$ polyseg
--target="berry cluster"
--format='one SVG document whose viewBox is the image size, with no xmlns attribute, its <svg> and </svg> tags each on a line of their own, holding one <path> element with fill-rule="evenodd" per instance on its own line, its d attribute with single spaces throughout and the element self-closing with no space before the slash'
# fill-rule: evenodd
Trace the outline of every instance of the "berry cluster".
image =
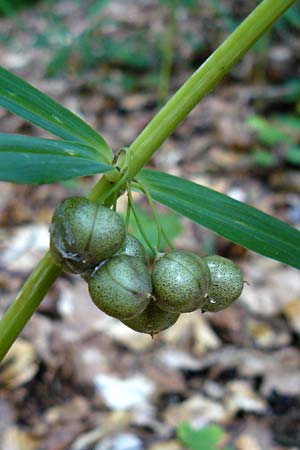
<svg viewBox="0 0 300 450">
<path fill-rule="evenodd" d="M 107 314 L 120 320 L 126 325 L 136 331 L 153 335 L 173 325 L 181 313 L 191 312 L 197 309 L 204 311 L 215 312 L 225 309 L 240 296 L 244 283 L 241 271 L 231 260 L 215 255 L 202 258 L 192 252 L 180 251 L 172 251 L 157 258 L 153 266 L 152 274 L 148 272 L 146 251 L 140 241 L 126 231 L 125 225 L 121 217 L 114 211 L 96 202 L 92 202 L 82 197 L 73 197 L 63 201 L 55 210 L 50 231 L 50 251 L 55 261 L 64 271 L 80 274 L 88 283 L 89 292 L 95 305 Z"/>
</svg>

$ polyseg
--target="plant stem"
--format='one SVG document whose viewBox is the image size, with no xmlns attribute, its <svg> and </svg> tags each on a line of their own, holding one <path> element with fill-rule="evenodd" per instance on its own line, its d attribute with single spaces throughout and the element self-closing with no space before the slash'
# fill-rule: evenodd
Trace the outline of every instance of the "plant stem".
<svg viewBox="0 0 300 450">
<path fill-rule="evenodd" d="M 217 83 L 275 21 L 293 4 L 295 0 L 263 0 L 259 5 L 191 77 L 187 81 L 167 103 L 163 108 L 152 120 L 131 145 L 126 155 L 120 158 L 118 165 L 121 169 L 125 168 L 127 160 L 129 160 L 127 179 L 131 181 L 149 160 L 153 154 L 205 95 L 210 92 Z M 10 307 L 4 315 L 0 323 L 0 360 L 3 358 L 61 271 L 54 263 L 48 252 L 34 270 Z M 123 174 L 115 170 L 103 176 L 87 197 L 91 200 L 96 200 L 110 190 L 113 183 L 117 182 Z"/>
<path fill-rule="evenodd" d="M 148 238 L 139 219 L 138 214 L 136 210 L 132 196 L 130 185 L 129 182 L 127 188 L 128 201 L 130 205 L 131 210 L 134 216 L 136 223 L 141 234 L 143 238 L 155 257 L 157 256 L 159 252 L 155 249 L 151 242 Z"/>
<path fill-rule="evenodd" d="M 128 200 L 127 209 L 126 213 L 125 224 L 126 231 L 128 232 L 129 225 L 130 221 L 131 209 L 131 205 L 129 201 L 129 198 Z"/>
<path fill-rule="evenodd" d="M 172 244 L 168 238 L 162 226 L 153 200 L 149 191 L 145 185 L 139 181 L 137 183 L 138 188 L 145 194 L 149 203 L 157 228 L 158 237 L 157 238 L 157 243 L 156 245 L 158 250 L 160 250 L 161 242 L 161 238 L 163 237 L 164 238 L 166 243 L 172 251 L 174 248 Z"/>
<path fill-rule="evenodd" d="M 173 0 L 172 3 L 167 4 L 166 10 L 166 19 L 165 30 L 162 39 L 162 47 L 161 51 L 162 55 L 162 62 L 160 76 L 158 83 L 158 93 L 157 95 L 159 104 L 162 104 L 165 100 L 169 92 L 169 88 L 172 68 L 174 55 L 174 48 L 176 33 L 178 0 Z"/>
</svg>

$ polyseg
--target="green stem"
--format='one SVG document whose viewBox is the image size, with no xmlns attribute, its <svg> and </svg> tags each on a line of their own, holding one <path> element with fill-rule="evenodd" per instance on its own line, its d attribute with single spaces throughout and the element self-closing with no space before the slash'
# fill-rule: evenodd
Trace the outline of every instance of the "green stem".
<svg viewBox="0 0 300 450">
<path fill-rule="evenodd" d="M 128 202 L 126 214 L 125 223 L 126 231 L 128 232 L 129 223 L 130 221 L 131 209 L 131 205 L 128 199 Z"/>
<path fill-rule="evenodd" d="M 161 242 L 161 237 L 163 237 L 170 248 L 171 250 L 175 250 L 172 244 L 168 238 L 161 224 L 158 213 L 153 200 L 149 191 L 145 185 L 139 181 L 137 181 L 137 185 L 141 191 L 145 194 L 149 203 L 153 216 L 156 223 L 158 235 L 157 242 L 157 246 L 158 250 L 160 250 Z"/>
<path fill-rule="evenodd" d="M 174 55 L 174 47 L 175 41 L 177 20 L 176 18 L 177 14 L 178 0 L 173 0 L 173 2 L 167 5 L 167 16 L 166 20 L 165 29 L 162 39 L 162 60 L 161 71 L 159 80 L 158 85 L 158 101 L 161 105 L 165 100 L 169 92 L 169 88 L 172 68 Z"/>
<path fill-rule="evenodd" d="M 88 200 L 95 201 L 102 197 L 106 192 L 112 188 L 112 185 L 113 181 L 109 181 L 106 177 L 102 177 L 99 182 L 95 185 L 87 196 Z M 121 176 L 119 172 L 115 170 L 116 171 L 112 171 L 111 175 L 116 177 Z"/>
<path fill-rule="evenodd" d="M 156 257 L 159 253 L 154 247 L 151 242 L 148 238 L 146 233 L 145 233 L 142 225 L 139 219 L 138 214 L 136 210 L 132 196 L 130 185 L 129 182 L 127 186 L 128 201 L 138 227 L 140 232 L 146 243 L 150 249 L 153 253 L 154 256 Z"/>
<path fill-rule="evenodd" d="M 113 203 L 112 207 L 113 211 L 115 211 L 116 213 L 117 207 L 118 193 L 116 190 L 113 195 Z"/>
<path fill-rule="evenodd" d="M 149 160 L 153 154 L 189 113 L 199 102 L 246 52 L 263 33 L 293 4 L 295 0 L 264 0 L 187 81 L 168 102 L 164 107 L 152 120 L 131 145 L 125 157 L 121 157 L 117 164 L 122 170 L 126 165 L 126 159 L 130 159 L 127 177 L 131 181 Z M 7 352 L 25 325 L 60 272 L 52 260 L 51 256 L 47 253 L 30 276 L 17 297 L 3 317 L 0 323 L 0 361 Z M 87 197 L 91 200 L 96 200 L 106 193 L 122 175 L 116 169 L 102 177 Z"/>
<path fill-rule="evenodd" d="M 126 184 L 127 178 L 127 174 L 128 172 L 127 167 L 122 173 L 120 177 L 116 183 L 114 183 L 112 187 L 100 196 L 98 197 L 103 203 L 108 199 L 122 187 L 122 185 Z"/>
</svg>

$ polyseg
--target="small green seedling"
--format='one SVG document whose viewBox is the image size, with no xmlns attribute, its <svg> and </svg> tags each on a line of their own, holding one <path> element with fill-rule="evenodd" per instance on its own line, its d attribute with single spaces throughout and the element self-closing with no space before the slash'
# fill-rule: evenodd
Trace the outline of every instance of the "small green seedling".
<svg viewBox="0 0 300 450">
<path fill-rule="evenodd" d="M 216 425 L 208 425 L 201 428 L 192 428 L 187 422 L 183 422 L 179 427 L 177 431 L 177 435 L 179 440 L 190 450 L 233 450 L 232 448 L 227 446 L 224 444 L 227 440 L 227 436 L 225 431 L 220 427 Z"/>
</svg>

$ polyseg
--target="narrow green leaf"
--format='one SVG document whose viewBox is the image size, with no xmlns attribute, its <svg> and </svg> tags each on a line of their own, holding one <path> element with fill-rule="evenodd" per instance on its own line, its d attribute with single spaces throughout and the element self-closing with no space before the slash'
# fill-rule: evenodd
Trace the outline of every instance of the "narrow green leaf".
<svg viewBox="0 0 300 450">
<path fill-rule="evenodd" d="M 289 162 L 296 165 L 300 165 L 300 146 L 291 146 L 287 148 L 285 156 L 285 159 Z"/>
<path fill-rule="evenodd" d="M 257 148 L 258 149 L 254 149 L 251 155 L 258 166 L 265 168 L 269 168 L 277 164 L 277 159 L 275 155 L 269 151 L 263 149 Z"/>
<path fill-rule="evenodd" d="M 86 123 L 77 116 L 25 81 L 0 66 L 0 105 L 25 119 L 63 139 L 74 141 L 80 141 L 95 147 L 99 153 L 105 157 L 107 164 L 112 160 L 112 152 L 108 145 L 99 133 L 98 133 Z"/>
<path fill-rule="evenodd" d="M 79 142 L 43 139 L 26 136 L 6 134 L 0 133 L 0 180 L 18 183 L 23 183 L 38 184 L 51 183 L 76 177 L 106 172 L 113 169 L 113 166 L 107 164 L 102 161 L 101 155 L 93 148 L 85 144 Z"/>
<path fill-rule="evenodd" d="M 156 201 L 169 207 L 192 220 L 208 228 L 230 240 L 263 255 L 287 264 L 296 268 L 300 268 L 300 232 L 285 223 L 246 204 L 233 199 L 225 195 L 187 180 L 160 172 L 144 169 L 138 177 L 148 188 L 151 194 Z"/>
<path fill-rule="evenodd" d="M 279 144 L 283 142 L 293 143 L 293 138 L 290 133 L 285 130 L 277 124 L 273 123 L 263 117 L 256 115 L 248 117 L 247 124 L 251 127 L 258 133 L 258 140 L 264 144 L 272 146 L 273 145 Z"/>
</svg>

